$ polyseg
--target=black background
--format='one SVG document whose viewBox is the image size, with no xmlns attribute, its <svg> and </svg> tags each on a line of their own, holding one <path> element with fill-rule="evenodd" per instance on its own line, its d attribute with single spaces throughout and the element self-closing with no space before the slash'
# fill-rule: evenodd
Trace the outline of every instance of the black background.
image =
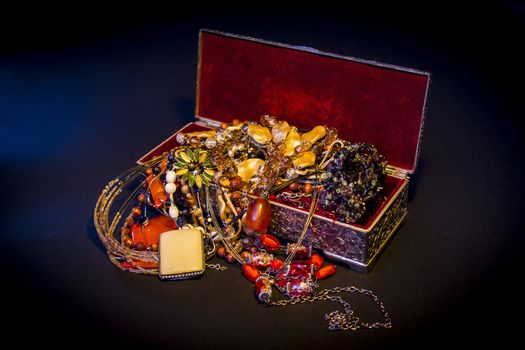
<svg viewBox="0 0 525 350">
<path fill-rule="evenodd" d="M 453 3 L 338 6 L 329 4 L 241 8 L 198 4 L 186 8 L 165 5 L 112 8 L 91 6 L 4 9 L 1 26 L 0 69 L 1 251 L 4 339 L 59 347 L 90 346 L 209 348 L 301 348 L 339 347 L 378 348 L 405 345 L 436 347 L 473 344 L 508 344 L 518 336 L 523 309 L 520 259 L 523 240 L 522 181 L 523 54 L 519 52 L 524 38 L 525 6 L 519 1 L 504 1 L 489 5 L 459 6 Z M 336 308 L 328 303 L 268 309 L 256 303 L 250 285 L 233 265 L 225 272 L 208 271 L 201 280 L 164 283 L 157 279 L 118 271 L 107 259 L 92 222 L 92 210 L 99 193 L 109 180 L 132 165 L 136 159 L 190 120 L 193 115 L 199 28 L 210 28 L 419 69 L 433 73 L 418 173 L 412 178 L 408 219 L 367 276 L 341 268 L 334 277 L 322 283 L 322 287 L 356 285 L 374 290 L 386 304 L 394 323 L 393 329 L 352 332 L 329 332 L 322 314 Z M 354 297 L 355 307 L 363 316 L 378 316 L 367 301 Z"/>
</svg>

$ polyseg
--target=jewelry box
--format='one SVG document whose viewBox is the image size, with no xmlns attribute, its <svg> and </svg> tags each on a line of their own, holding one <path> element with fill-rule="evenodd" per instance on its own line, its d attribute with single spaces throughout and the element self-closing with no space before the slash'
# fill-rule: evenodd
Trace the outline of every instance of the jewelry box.
<svg viewBox="0 0 525 350">
<path fill-rule="evenodd" d="M 368 272 L 380 254 L 407 216 L 408 188 L 410 177 L 416 170 L 423 128 L 425 107 L 430 78 L 429 73 L 407 68 L 323 52 L 307 47 L 289 45 L 211 30 L 200 30 L 199 41 L 195 121 L 186 125 L 138 160 L 139 165 L 177 146 L 177 134 L 209 129 L 234 119 L 253 120 L 262 115 L 273 115 L 294 125 L 310 129 L 318 124 L 338 128 L 340 138 L 354 142 L 365 142 L 375 145 L 379 151 L 389 159 L 384 186 L 384 199 L 372 215 L 362 224 L 347 224 L 327 215 L 315 214 L 305 238 L 329 258 L 347 265 L 354 271 Z M 272 213 L 269 232 L 292 241 L 297 240 L 308 214 L 308 207 L 298 207 L 275 197 L 271 197 Z"/>
</svg>

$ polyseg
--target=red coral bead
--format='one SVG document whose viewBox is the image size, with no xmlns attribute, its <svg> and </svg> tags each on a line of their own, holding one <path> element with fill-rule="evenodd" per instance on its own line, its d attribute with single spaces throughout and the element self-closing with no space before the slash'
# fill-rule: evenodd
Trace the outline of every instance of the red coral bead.
<svg viewBox="0 0 525 350">
<path fill-rule="evenodd" d="M 324 259 L 318 254 L 314 254 L 316 253 L 312 254 L 309 260 L 309 263 L 313 265 L 315 265 L 314 266 L 316 270 L 320 269 L 323 263 L 324 263 Z"/>
<path fill-rule="evenodd" d="M 315 277 L 320 280 L 325 279 L 335 274 L 336 270 L 336 267 L 333 265 L 327 265 L 315 272 Z"/>
<path fill-rule="evenodd" d="M 279 240 L 274 235 L 268 234 L 262 234 L 259 236 L 259 240 L 264 247 L 270 250 L 274 250 L 279 249 L 280 245 L 281 245 Z"/>
<path fill-rule="evenodd" d="M 249 280 L 254 283 L 261 274 L 259 270 L 254 266 L 250 264 L 244 264 L 242 267 L 242 271 L 244 276 Z"/>
<path fill-rule="evenodd" d="M 248 207 L 247 211 L 243 217 L 242 222 L 243 228 L 245 232 L 249 235 L 254 235 L 258 233 L 265 233 L 270 223 L 270 216 L 271 210 L 269 202 L 265 199 L 259 197 L 252 200 Z"/>
</svg>

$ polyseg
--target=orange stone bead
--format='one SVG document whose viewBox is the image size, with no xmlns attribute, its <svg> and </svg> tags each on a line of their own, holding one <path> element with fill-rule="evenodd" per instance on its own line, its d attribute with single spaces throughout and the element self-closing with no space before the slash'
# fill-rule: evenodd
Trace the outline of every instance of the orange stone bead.
<svg viewBox="0 0 525 350">
<path fill-rule="evenodd" d="M 318 280 L 322 280 L 327 278 L 335 274 L 336 270 L 336 267 L 333 265 L 327 265 L 315 272 L 315 276 Z"/>
<path fill-rule="evenodd" d="M 252 200 L 248 207 L 247 211 L 243 217 L 242 222 L 243 228 L 245 232 L 249 235 L 254 235 L 258 233 L 265 233 L 270 223 L 270 218 L 271 210 L 269 202 L 265 199 L 259 197 Z"/>
<path fill-rule="evenodd" d="M 248 264 L 244 264 L 242 267 L 242 271 L 244 276 L 249 280 L 254 283 L 261 274 L 260 272 L 254 265 Z"/>
<path fill-rule="evenodd" d="M 262 245 L 269 250 L 274 250 L 279 249 L 280 245 L 280 241 L 274 235 L 268 234 L 261 234 L 258 238 Z"/>
<path fill-rule="evenodd" d="M 309 263 L 313 265 L 314 265 L 316 270 L 320 269 L 324 261 L 324 259 L 318 254 L 312 254 L 309 260 Z"/>
<path fill-rule="evenodd" d="M 164 189 L 164 185 L 161 181 L 159 176 L 153 174 L 149 174 L 146 180 L 148 184 L 150 194 L 153 200 L 153 205 L 157 208 L 161 207 L 168 199 L 168 195 Z"/>
<path fill-rule="evenodd" d="M 167 231 L 177 229 L 177 226 L 174 220 L 168 217 L 164 216 L 159 216 L 148 220 L 146 224 L 143 225 L 138 223 L 134 223 L 131 227 L 132 239 L 135 244 L 141 243 L 146 245 L 150 245 L 158 243 L 160 234 Z"/>
</svg>

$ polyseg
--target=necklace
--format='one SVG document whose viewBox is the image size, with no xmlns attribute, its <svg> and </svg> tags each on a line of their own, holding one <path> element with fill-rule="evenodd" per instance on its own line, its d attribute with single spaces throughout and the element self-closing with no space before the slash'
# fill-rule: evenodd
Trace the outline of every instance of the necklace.
<svg viewBox="0 0 525 350">
<path fill-rule="evenodd" d="M 102 193 L 95 209 L 95 224 L 112 262 L 120 268 L 137 273 L 156 274 L 159 261 L 157 239 L 162 232 L 174 228 L 196 228 L 202 232 L 206 259 L 218 255 L 231 263 L 240 262 L 244 276 L 253 283 L 257 300 L 270 306 L 279 306 L 328 301 L 338 303 L 344 311 L 334 311 L 325 315 L 330 330 L 355 330 L 361 328 L 390 328 L 392 323 L 384 305 L 372 291 L 355 287 L 338 287 L 315 292 L 318 282 L 335 274 L 336 266 L 325 263 L 323 258 L 312 250 L 312 246 L 305 243 L 305 238 L 320 201 L 323 187 L 329 186 L 334 192 L 341 192 L 341 188 L 333 186 L 337 178 L 344 186 L 345 168 L 343 163 L 349 153 L 359 162 L 355 169 L 363 169 L 363 176 L 357 170 L 352 173 L 361 190 L 373 197 L 379 190 L 379 177 L 384 161 L 368 148 L 351 147 L 337 138 L 337 130 L 318 126 L 304 133 L 273 117 L 263 116 L 260 123 L 234 121 L 230 124 L 223 123 L 219 129 L 200 132 L 180 133 L 176 137 L 180 145 L 170 151 L 147 162 L 111 182 Z M 296 241 L 283 246 L 278 238 L 267 232 L 270 222 L 271 207 L 268 198 L 276 193 L 292 200 L 310 199 L 309 210 L 302 230 Z M 356 293 L 369 296 L 383 314 L 384 322 L 363 322 L 355 313 L 350 304 L 341 297 L 345 293 Z M 110 224 L 109 219 L 109 208 L 120 192 L 142 173 L 146 177 L 126 200 Z M 124 222 L 119 243 L 114 241 L 113 233 L 125 207 L 135 195 L 138 202 Z M 345 217 L 351 220 L 364 216 L 364 204 L 355 211 Z M 274 287 L 287 298 L 274 301 L 272 297 Z M 207 264 L 208 268 L 221 270 L 226 269 L 219 264 Z M 148 218 L 147 207 L 160 215 Z M 332 184 L 321 183 L 331 173 Z M 368 200 L 360 197 L 351 197 L 352 202 Z M 276 254 L 285 254 L 283 261 Z M 366 155 L 361 149 L 369 150 Z"/>
</svg>

